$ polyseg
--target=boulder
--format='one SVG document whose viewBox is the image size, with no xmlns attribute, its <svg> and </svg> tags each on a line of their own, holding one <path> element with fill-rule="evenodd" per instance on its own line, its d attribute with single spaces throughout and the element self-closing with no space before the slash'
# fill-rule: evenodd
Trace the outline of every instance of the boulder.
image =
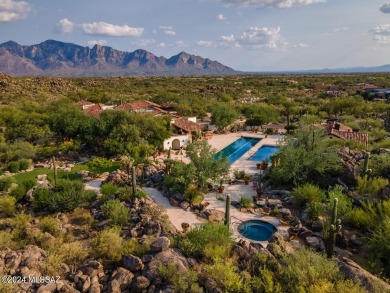
<svg viewBox="0 0 390 293">
<path fill-rule="evenodd" d="M 305 239 L 306 244 L 311 248 L 316 249 L 314 250 L 319 250 L 320 248 L 320 243 L 319 238 L 311 236 L 307 237 Z"/>
<path fill-rule="evenodd" d="M 185 211 L 186 210 L 190 207 L 190 203 L 186 201 L 184 201 L 180 203 L 181 209 L 182 207 Z"/>
<path fill-rule="evenodd" d="M 162 237 L 158 237 L 155 241 L 152 242 L 151 247 L 151 251 L 154 252 L 160 252 L 169 249 L 170 244 L 170 240 L 167 237 L 163 236 Z"/>
<path fill-rule="evenodd" d="M 137 278 L 133 279 L 133 280 L 130 286 L 130 292 L 132 292 L 136 293 L 141 292 L 149 287 L 150 283 L 149 279 L 143 276 L 138 276 Z"/>
<path fill-rule="evenodd" d="M 120 267 L 116 270 L 115 270 L 111 276 L 111 280 L 109 283 L 108 288 L 108 292 L 113 292 L 111 293 L 117 292 L 121 292 L 126 290 L 129 288 L 134 276 L 130 271 L 124 268 Z"/>
<path fill-rule="evenodd" d="M 134 256 L 130 254 L 123 257 L 123 266 L 127 269 L 133 272 L 144 269 L 144 265 L 142 261 L 139 257 Z"/>
</svg>

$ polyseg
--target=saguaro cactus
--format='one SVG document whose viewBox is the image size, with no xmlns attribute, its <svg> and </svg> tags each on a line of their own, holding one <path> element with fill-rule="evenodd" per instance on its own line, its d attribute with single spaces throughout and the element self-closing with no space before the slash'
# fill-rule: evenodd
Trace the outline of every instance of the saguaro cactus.
<svg viewBox="0 0 390 293">
<path fill-rule="evenodd" d="M 134 166 L 132 168 L 132 185 L 133 197 L 137 196 L 136 195 L 136 170 Z"/>
<path fill-rule="evenodd" d="M 341 225 L 341 221 L 340 219 L 336 219 L 337 217 L 337 211 L 338 199 L 336 198 L 335 197 L 332 212 L 331 222 L 329 231 L 329 235 L 327 249 L 327 254 L 328 258 L 332 257 L 334 253 L 334 248 L 336 240 L 336 234 L 341 231 L 342 226 Z"/>
<path fill-rule="evenodd" d="M 369 163 L 369 159 L 370 155 L 369 153 L 366 153 L 364 157 L 364 163 L 363 168 L 361 172 L 361 176 L 362 178 L 367 175 L 368 167 Z"/>
<path fill-rule="evenodd" d="M 54 155 L 52 158 L 53 167 L 54 175 L 54 185 L 56 188 L 57 184 L 57 171 L 55 157 Z"/>
<path fill-rule="evenodd" d="M 228 195 L 226 197 L 225 215 L 225 219 L 224 223 L 229 229 L 230 225 L 230 211 L 231 201 L 231 197 L 232 196 Z"/>
</svg>

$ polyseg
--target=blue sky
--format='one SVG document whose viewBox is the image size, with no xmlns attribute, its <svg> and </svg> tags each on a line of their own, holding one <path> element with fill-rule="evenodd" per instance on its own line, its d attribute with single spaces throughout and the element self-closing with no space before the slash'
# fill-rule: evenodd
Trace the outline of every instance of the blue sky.
<svg viewBox="0 0 390 293">
<path fill-rule="evenodd" d="M 130 51 L 137 49 L 145 49 L 158 56 L 169 57 L 183 51 L 216 60 L 237 70 L 250 71 L 289 70 L 332 68 L 360 66 L 376 66 L 390 63 L 390 0 L 130 0 L 69 0 L 65 1 L 53 0 L 0 0 L 0 43 L 12 40 L 24 45 L 36 44 L 51 39 L 87 46 L 96 43 L 109 46 L 119 50 Z"/>
</svg>

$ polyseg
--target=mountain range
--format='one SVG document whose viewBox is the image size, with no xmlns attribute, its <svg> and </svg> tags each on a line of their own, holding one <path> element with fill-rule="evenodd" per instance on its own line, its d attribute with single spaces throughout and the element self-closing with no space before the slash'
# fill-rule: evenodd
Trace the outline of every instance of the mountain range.
<svg viewBox="0 0 390 293">
<path fill-rule="evenodd" d="M 53 40 L 48 40 L 39 44 L 28 46 L 20 45 L 14 41 L 10 41 L 0 44 L 0 72 L 8 74 L 12 76 L 120 76 L 143 75 L 218 75 L 237 74 L 239 72 L 216 61 L 182 52 L 169 58 L 159 57 L 145 50 L 139 49 L 133 52 L 127 52 L 116 50 L 110 47 L 97 45 L 91 47 L 85 47 L 70 43 L 66 43 Z"/>
</svg>

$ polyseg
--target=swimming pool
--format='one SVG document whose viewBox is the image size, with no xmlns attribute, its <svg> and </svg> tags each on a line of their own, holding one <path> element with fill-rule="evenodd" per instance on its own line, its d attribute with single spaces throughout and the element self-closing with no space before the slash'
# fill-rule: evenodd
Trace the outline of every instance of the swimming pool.
<svg viewBox="0 0 390 293">
<path fill-rule="evenodd" d="M 264 145 L 259 148 L 256 153 L 252 155 L 249 159 L 250 160 L 256 161 L 260 162 L 267 158 L 268 162 L 271 162 L 270 157 L 274 154 L 278 152 L 279 148 L 274 146 L 270 146 Z"/>
<path fill-rule="evenodd" d="M 235 141 L 220 151 L 215 154 L 214 159 L 216 159 L 220 157 L 225 158 L 227 157 L 229 160 L 229 165 L 233 164 L 233 163 L 250 149 L 262 139 L 254 138 L 241 137 L 241 138 Z"/>
<path fill-rule="evenodd" d="M 249 221 L 243 222 L 243 223 L 239 225 L 238 230 L 240 234 L 249 239 L 257 241 L 266 241 L 270 239 L 271 237 L 277 230 L 275 226 L 267 222 L 259 220 L 251 220 Z"/>
</svg>

